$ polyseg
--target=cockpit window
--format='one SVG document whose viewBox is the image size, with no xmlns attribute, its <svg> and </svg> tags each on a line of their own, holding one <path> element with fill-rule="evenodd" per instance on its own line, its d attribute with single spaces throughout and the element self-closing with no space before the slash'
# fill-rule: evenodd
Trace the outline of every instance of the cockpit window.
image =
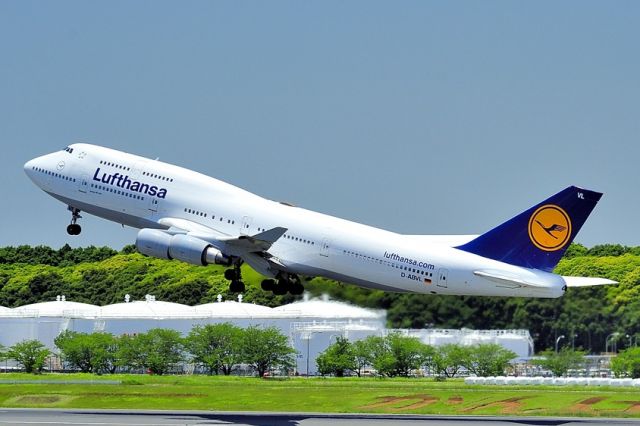
<svg viewBox="0 0 640 426">
<path fill-rule="evenodd" d="M 65 151 L 69 153 L 73 153 L 73 148 L 67 147 L 65 147 L 64 150 Z"/>
</svg>

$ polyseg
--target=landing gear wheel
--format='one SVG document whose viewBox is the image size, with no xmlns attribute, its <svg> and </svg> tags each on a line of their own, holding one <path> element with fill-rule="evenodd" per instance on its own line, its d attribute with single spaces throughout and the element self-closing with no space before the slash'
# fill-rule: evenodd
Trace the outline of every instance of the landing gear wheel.
<svg viewBox="0 0 640 426">
<path fill-rule="evenodd" d="M 79 235 L 81 232 L 81 226 L 77 224 L 71 224 L 67 226 L 67 233 L 70 235 Z"/>
<path fill-rule="evenodd" d="M 276 282 L 272 279 L 266 279 L 261 282 L 261 286 L 262 290 L 267 291 L 273 291 L 276 285 Z"/>
<path fill-rule="evenodd" d="M 304 290 L 304 289 L 303 285 L 299 282 L 293 282 L 289 289 L 289 293 L 293 295 L 299 295 L 303 294 Z"/>
<path fill-rule="evenodd" d="M 233 280 L 230 285 L 229 290 L 230 292 L 235 293 L 241 293 L 245 292 L 245 286 L 244 282 L 237 280 Z"/>
<path fill-rule="evenodd" d="M 235 269 L 226 269 L 224 272 L 224 276 L 226 280 L 232 281 L 236 280 L 238 277 Z"/>
<path fill-rule="evenodd" d="M 276 295 L 284 295 L 287 293 L 288 289 L 288 283 L 286 280 L 280 279 L 277 283 L 273 288 L 272 290 L 275 296 Z"/>
</svg>

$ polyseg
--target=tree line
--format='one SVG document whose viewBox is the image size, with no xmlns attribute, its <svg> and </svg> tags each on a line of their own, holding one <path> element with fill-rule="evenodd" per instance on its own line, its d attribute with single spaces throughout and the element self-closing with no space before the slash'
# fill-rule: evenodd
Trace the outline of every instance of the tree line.
<svg viewBox="0 0 640 426">
<path fill-rule="evenodd" d="M 457 344 L 447 344 L 440 346 L 433 346 L 425 344 L 415 337 L 404 336 L 396 332 L 383 337 L 371 336 L 364 339 L 351 342 L 346 338 L 340 337 L 316 358 L 319 373 L 339 377 L 354 374 L 360 377 L 367 367 L 372 369 L 376 375 L 387 377 L 410 377 L 421 371 L 440 378 L 452 378 L 462 371 L 482 377 L 503 375 L 514 358 L 518 357 L 515 353 L 496 344 L 479 344 L 471 346 L 465 346 Z"/>
<path fill-rule="evenodd" d="M 347 301 L 364 307 L 387 310 L 388 327 L 393 328 L 418 328 L 529 329 L 538 350 L 554 348 L 556 340 L 563 335 L 559 345 L 580 348 L 591 354 L 604 351 L 608 337 L 615 333 L 616 345 L 621 349 L 630 346 L 640 332 L 640 248 L 609 244 L 587 248 L 578 244 L 572 244 L 554 272 L 564 275 L 598 276 L 620 281 L 619 285 L 569 289 L 563 298 L 555 299 L 539 299 L 424 295 L 392 293 L 366 289 L 320 278 L 310 279 L 303 284 L 312 295 L 328 294 L 334 299 Z M 103 305 L 121 302 L 127 293 L 135 300 L 152 293 L 160 300 L 193 305 L 215 301 L 218 293 L 227 299 L 236 296 L 228 292 L 228 281 L 223 277 L 224 267 L 213 265 L 198 267 L 175 261 L 154 259 L 137 254 L 133 246 L 128 246 L 119 252 L 105 247 L 72 248 L 65 246 L 58 250 L 45 247 L 0 247 L 0 306 L 14 307 L 31 303 L 54 300 L 56 295 L 65 294 L 68 300 Z M 276 296 L 260 289 L 261 276 L 243 265 L 243 275 L 247 288 L 243 300 L 268 306 L 276 306 L 294 301 L 296 297 L 290 295 Z"/>
<path fill-rule="evenodd" d="M 143 333 L 117 336 L 104 332 L 82 333 L 67 330 L 57 336 L 55 342 L 65 369 L 88 373 L 103 374 L 145 372 L 161 375 L 171 372 L 181 372 L 179 366 L 191 362 L 208 374 L 219 374 L 230 375 L 242 365 L 247 366 L 260 377 L 275 369 L 287 371 L 295 367 L 294 350 L 289 344 L 288 338 L 275 327 L 264 328 L 256 326 L 241 328 L 229 323 L 194 326 L 186 337 L 182 337 L 179 331 L 168 329 L 156 328 Z M 53 353 L 38 340 L 28 340 L 17 343 L 7 350 L 0 353 L 3 358 L 15 360 L 27 373 L 41 372 L 45 367 L 46 360 Z"/>
</svg>

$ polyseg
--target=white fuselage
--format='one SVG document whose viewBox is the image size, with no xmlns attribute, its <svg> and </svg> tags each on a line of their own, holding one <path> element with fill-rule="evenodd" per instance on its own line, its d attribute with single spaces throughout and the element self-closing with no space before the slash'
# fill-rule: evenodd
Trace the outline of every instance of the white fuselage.
<svg viewBox="0 0 640 426">
<path fill-rule="evenodd" d="M 362 286 L 390 291 L 435 294 L 541 297 L 560 297 L 563 293 L 564 280 L 557 275 L 537 270 L 524 268 L 485 258 L 452 247 L 468 241 L 471 237 L 421 236 L 403 235 L 269 200 L 213 178 L 188 169 L 126 153 L 88 144 L 73 144 L 69 150 L 52 153 L 27 162 L 24 167 L 30 178 L 43 190 L 64 203 L 88 213 L 119 223 L 137 228 L 167 229 L 162 223 L 163 218 L 184 219 L 228 236 L 252 235 L 277 227 L 287 228 L 287 232 L 270 247 L 269 252 L 290 273 L 312 276 L 321 276 Z M 494 271 L 546 283 L 542 288 L 501 284 L 473 273 L 479 269 Z"/>
</svg>

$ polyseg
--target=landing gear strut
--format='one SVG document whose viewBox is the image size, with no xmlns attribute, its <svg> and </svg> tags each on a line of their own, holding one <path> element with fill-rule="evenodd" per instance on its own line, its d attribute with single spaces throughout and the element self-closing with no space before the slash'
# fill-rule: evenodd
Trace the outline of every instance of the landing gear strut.
<svg viewBox="0 0 640 426">
<path fill-rule="evenodd" d="M 68 210 L 70 210 L 72 214 L 71 224 L 67 226 L 67 233 L 70 235 L 79 235 L 81 232 L 81 227 L 77 222 L 78 219 L 81 218 L 80 211 L 79 209 L 70 206 L 69 205 Z"/>
<path fill-rule="evenodd" d="M 245 285 L 242 280 L 241 271 L 241 262 L 236 262 L 233 266 L 233 268 L 225 270 L 224 274 L 225 278 L 231 281 L 229 288 L 229 291 L 233 293 L 241 293 L 245 292 Z"/>
</svg>

